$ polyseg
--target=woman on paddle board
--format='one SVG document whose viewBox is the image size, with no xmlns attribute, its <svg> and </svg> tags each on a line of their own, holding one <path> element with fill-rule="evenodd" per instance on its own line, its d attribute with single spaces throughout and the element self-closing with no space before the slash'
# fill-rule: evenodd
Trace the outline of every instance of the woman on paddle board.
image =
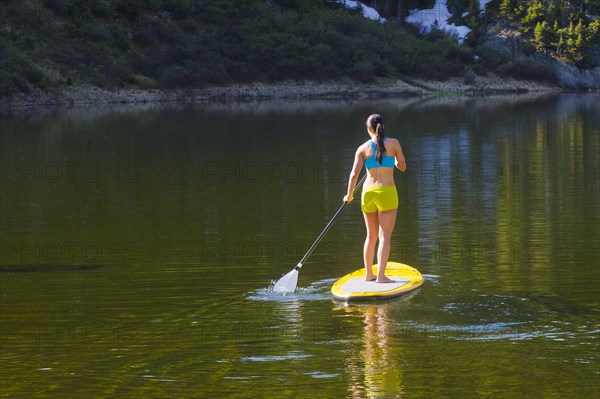
<svg viewBox="0 0 600 399">
<path fill-rule="evenodd" d="M 369 115 L 366 124 L 367 132 L 371 139 L 359 146 L 355 154 L 354 162 L 349 179 L 347 193 L 344 197 L 343 202 L 351 202 L 359 173 L 364 164 L 366 168 L 367 177 L 363 186 L 361 198 L 361 207 L 364 217 L 367 233 L 363 251 L 363 260 L 366 271 L 365 280 L 381 283 L 394 282 L 384 275 L 390 252 L 390 241 L 395 223 L 398 205 L 398 197 L 393 176 L 394 168 L 399 168 L 403 173 L 406 169 L 406 162 L 399 141 L 385 136 L 383 120 L 382 116 L 378 114 Z M 378 269 L 376 276 L 372 269 L 376 245 L 379 238 L 377 255 Z"/>
</svg>

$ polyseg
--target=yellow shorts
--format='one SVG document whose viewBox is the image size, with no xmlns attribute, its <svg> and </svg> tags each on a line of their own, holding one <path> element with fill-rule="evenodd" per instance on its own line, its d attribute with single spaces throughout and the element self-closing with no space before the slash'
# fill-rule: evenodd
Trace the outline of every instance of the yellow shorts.
<svg viewBox="0 0 600 399">
<path fill-rule="evenodd" d="M 379 211 L 386 211 L 396 209 L 398 208 L 398 198 L 397 191 L 395 186 L 372 186 L 362 190 L 361 205 L 362 212 L 371 213 Z"/>
</svg>

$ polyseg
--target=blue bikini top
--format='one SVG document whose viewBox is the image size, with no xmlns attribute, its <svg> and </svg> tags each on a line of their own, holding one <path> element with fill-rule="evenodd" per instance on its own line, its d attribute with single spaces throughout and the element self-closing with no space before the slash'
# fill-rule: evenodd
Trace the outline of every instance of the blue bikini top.
<svg viewBox="0 0 600 399">
<path fill-rule="evenodd" d="M 371 147 L 373 150 L 373 155 L 365 160 L 364 164 L 367 170 L 374 168 L 381 167 L 395 168 L 395 158 L 389 156 L 383 155 L 381 164 L 378 163 L 376 159 L 376 142 L 373 140 L 369 140 Z M 384 142 L 387 141 L 387 138 L 384 138 Z"/>
</svg>

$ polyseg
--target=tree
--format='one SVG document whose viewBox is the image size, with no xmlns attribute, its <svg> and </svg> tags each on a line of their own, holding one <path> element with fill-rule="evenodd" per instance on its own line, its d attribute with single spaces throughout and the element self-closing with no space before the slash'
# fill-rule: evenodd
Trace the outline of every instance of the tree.
<svg viewBox="0 0 600 399">
<path fill-rule="evenodd" d="M 500 3 L 499 10 L 500 16 L 510 20 L 513 20 L 514 13 L 513 10 L 514 10 L 514 6 L 512 0 L 502 0 L 501 5 Z"/>
<path fill-rule="evenodd" d="M 587 32 L 587 41 L 591 44 L 593 44 L 600 45 L 600 20 L 597 19 L 590 23 L 588 27 Z"/>
<path fill-rule="evenodd" d="M 575 62 L 577 59 L 576 44 L 575 42 L 576 38 L 573 26 L 572 20 L 566 34 L 565 49 L 564 53 L 568 61 Z"/>
<path fill-rule="evenodd" d="M 525 17 L 520 22 L 528 27 L 533 25 L 538 22 L 544 21 L 545 19 L 544 11 L 544 7 L 541 1 L 533 1 L 527 9 Z"/>
<path fill-rule="evenodd" d="M 542 22 L 537 22 L 536 26 L 534 30 L 534 45 L 538 51 L 546 51 L 550 46 L 551 41 L 550 30 L 547 25 L 545 20 Z"/>
</svg>

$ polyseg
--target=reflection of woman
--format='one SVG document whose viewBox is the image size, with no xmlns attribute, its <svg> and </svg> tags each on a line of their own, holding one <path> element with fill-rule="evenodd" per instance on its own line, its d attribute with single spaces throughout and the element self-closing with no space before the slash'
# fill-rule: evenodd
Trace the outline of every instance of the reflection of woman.
<svg viewBox="0 0 600 399">
<path fill-rule="evenodd" d="M 367 132 L 371 138 L 357 149 L 352 170 L 350 174 L 347 194 L 344 198 L 345 203 L 353 200 L 352 194 L 355 187 L 360 170 L 364 164 L 367 171 L 367 178 L 364 183 L 361 200 L 361 208 L 363 212 L 367 233 L 363 253 L 363 259 L 366 272 L 365 278 L 368 282 L 375 280 L 380 283 L 394 282 L 384 275 L 389 257 L 391 236 L 395 223 L 398 205 L 398 198 L 393 176 L 394 166 L 402 171 L 406 171 L 406 162 L 400 144 L 397 139 L 385 137 L 382 115 L 374 114 L 367 119 Z M 379 244 L 377 253 L 378 269 L 377 276 L 374 275 L 372 270 L 375 248 L 379 238 Z"/>
<path fill-rule="evenodd" d="M 350 379 L 349 392 L 351 397 L 362 398 L 391 397 L 398 397 L 402 392 L 402 375 L 400 366 L 401 356 L 399 352 L 399 342 L 394 339 L 390 338 L 391 322 L 389 314 L 389 308 L 388 304 L 379 306 L 362 306 L 352 309 L 363 316 L 364 330 L 362 344 L 362 349 L 357 353 L 361 354 L 359 359 L 352 357 L 348 358 L 347 365 Z"/>
</svg>

